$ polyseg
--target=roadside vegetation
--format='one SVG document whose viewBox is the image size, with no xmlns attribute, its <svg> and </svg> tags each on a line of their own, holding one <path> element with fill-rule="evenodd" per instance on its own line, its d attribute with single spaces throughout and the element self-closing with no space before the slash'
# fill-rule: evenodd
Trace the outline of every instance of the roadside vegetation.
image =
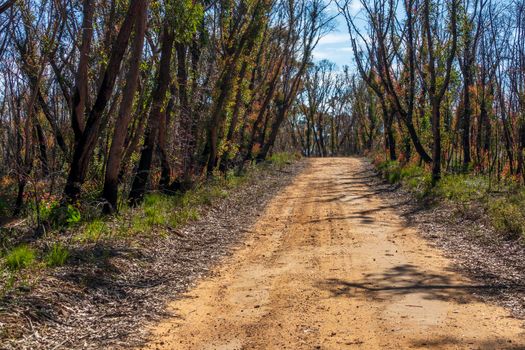
<svg viewBox="0 0 525 350">
<path fill-rule="evenodd" d="M 58 268 L 69 263 L 78 264 L 81 257 L 74 254 L 83 247 L 96 245 L 102 247 L 113 241 L 122 240 L 132 242 L 137 242 L 144 238 L 161 237 L 177 233 L 178 229 L 200 218 L 201 213 L 217 200 L 227 198 L 230 193 L 263 172 L 274 169 L 279 171 L 300 158 L 297 154 L 283 153 L 272 154 L 267 161 L 247 166 L 241 174 L 236 174 L 232 171 L 212 177 L 188 190 L 171 193 L 153 192 L 146 195 L 142 203 L 137 207 L 123 206 L 117 215 L 105 215 L 93 208 L 84 207 L 80 210 L 73 207 L 62 208 L 56 203 L 42 204 L 39 215 L 34 208 L 28 211 L 26 223 L 13 227 L 0 228 L 1 243 L 0 258 L 0 297 L 22 287 L 22 291 L 28 291 L 31 285 L 37 284 L 38 275 L 48 269 Z M 35 236 L 34 229 L 37 215 L 46 231 L 40 236 Z"/>
<path fill-rule="evenodd" d="M 466 173 L 445 173 L 437 185 L 433 186 L 430 169 L 414 164 L 400 163 L 399 161 L 383 160 L 376 158 L 373 162 L 380 175 L 391 184 L 400 184 L 411 192 L 418 200 L 437 203 L 444 202 L 454 205 L 458 214 L 468 216 L 474 211 L 481 209 L 483 214 L 488 218 L 492 226 L 504 237 L 510 239 L 525 239 L 525 188 L 515 181 L 508 179 L 497 182 L 482 174 Z"/>
</svg>

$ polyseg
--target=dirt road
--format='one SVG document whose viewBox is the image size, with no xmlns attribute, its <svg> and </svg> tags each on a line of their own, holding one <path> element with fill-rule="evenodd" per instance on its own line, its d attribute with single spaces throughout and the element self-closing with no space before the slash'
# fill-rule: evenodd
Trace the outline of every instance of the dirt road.
<svg viewBox="0 0 525 350">
<path fill-rule="evenodd" d="M 200 282 L 186 297 L 171 304 L 170 309 L 178 317 L 166 320 L 154 328 L 148 349 L 481 349 L 525 349 L 525 333 L 521 322 L 510 317 L 504 309 L 480 302 L 475 296 L 477 290 L 489 287 L 476 284 L 452 271 L 448 260 L 435 248 L 430 247 L 413 228 L 408 228 L 395 209 L 376 194 L 385 188 L 370 185 L 370 175 L 363 160 L 354 158 L 311 159 L 307 168 L 296 180 L 271 202 L 240 248 L 218 268 L 214 276 Z"/>
</svg>

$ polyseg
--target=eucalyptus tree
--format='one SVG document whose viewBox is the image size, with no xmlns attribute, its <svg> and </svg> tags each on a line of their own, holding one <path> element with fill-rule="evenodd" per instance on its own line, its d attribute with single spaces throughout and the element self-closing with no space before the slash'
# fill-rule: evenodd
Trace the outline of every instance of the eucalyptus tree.
<svg viewBox="0 0 525 350">
<path fill-rule="evenodd" d="M 334 16 L 330 16 L 327 10 L 331 4 L 331 1 L 316 0 L 292 1 L 283 3 L 283 10 L 286 14 L 288 19 L 287 28 L 290 34 L 290 39 L 284 49 L 285 60 L 281 76 L 281 83 L 278 93 L 280 97 L 276 103 L 276 114 L 270 128 L 268 137 L 264 141 L 261 149 L 256 158 L 258 161 L 265 159 L 268 153 L 274 144 L 281 125 L 297 97 L 298 92 L 308 65 L 311 60 L 311 56 L 320 39 L 332 29 L 332 23 Z"/>
<path fill-rule="evenodd" d="M 303 85 L 303 90 L 299 96 L 300 106 L 306 120 L 307 127 L 305 136 L 306 140 L 307 154 L 310 154 L 310 147 L 312 135 L 318 151 L 317 154 L 321 156 L 327 156 L 328 152 L 327 147 L 329 143 L 327 132 L 330 132 L 331 120 L 329 113 L 330 106 L 329 99 L 332 95 L 334 80 L 334 64 L 326 60 L 323 60 L 307 69 Z"/>
<path fill-rule="evenodd" d="M 416 53 L 417 44 L 415 35 L 418 9 L 414 0 L 406 0 L 402 6 L 396 1 L 360 0 L 363 10 L 357 14 L 353 13 L 348 1 L 337 2 L 339 7 L 346 21 L 357 68 L 363 79 L 377 96 L 379 100 L 383 111 L 384 125 L 388 128 L 392 127 L 394 115 L 398 116 L 405 125 L 414 146 L 421 159 L 427 163 L 433 162 L 421 141 L 414 124 L 417 82 Z M 390 153 L 392 158 L 396 158 L 394 153 Z M 395 144 L 392 138 L 388 143 Z M 391 131 L 386 134 L 393 136 Z"/>
</svg>

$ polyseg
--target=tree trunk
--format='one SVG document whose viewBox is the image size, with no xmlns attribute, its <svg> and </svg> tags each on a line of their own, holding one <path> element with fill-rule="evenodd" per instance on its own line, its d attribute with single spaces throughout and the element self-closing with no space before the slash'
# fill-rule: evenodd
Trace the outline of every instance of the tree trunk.
<svg viewBox="0 0 525 350">
<path fill-rule="evenodd" d="M 166 93 L 170 82 L 170 70 L 174 37 L 174 33 L 171 27 L 168 19 L 165 19 L 162 42 L 161 56 L 157 76 L 157 81 L 155 89 L 152 99 L 152 107 L 149 115 L 147 128 L 145 134 L 138 169 L 133 182 L 129 197 L 130 204 L 135 205 L 142 201 L 145 193 L 150 171 L 159 129 L 160 118 L 162 118 L 162 112 L 165 102 Z"/>
<path fill-rule="evenodd" d="M 81 139 L 84 129 L 84 117 L 88 94 L 88 74 L 89 54 L 91 47 L 93 32 L 93 17 L 95 4 L 95 0 L 84 0 L 83 3 L 82 39 L 79 51 L 79 60 L 72 100 L 72 116 L 71 121 L 74 134 L 75 146 Z"/>
<path fill-rule="evenodd" d="M 103 197 L 106 201 L 104 208 L 105 213 L 110 213 L 117 210 L 118 190 L 118 177 L 124 151 L 124 144 L 132 114 L 131 111 L 138 84 L 139 71 L 146 27 L 147 11 L 147 1 L 143 1 L 135 19 L 134 38 L 128 72 L 126 78 L 126 84 L 124 88 L 118 116 L 115 123 L 115 127 L 107 162 L 103 192 Z"/>
<path fill-rule="evenodd" d="M 432 126 L 433 140 L 432 157 L 433 161 L 432 166 L 432 183 L 435 184 L 440 180 L 441 176 L 441 140 L 440 119 L 440 115 L 439 104 L 436 100 L 432 104 Z"/>
<path fill-rule="evenodd" d="M 465 57 L 463 72 L 464 81 L 463 94 L 462 133 L 463 160 L 463 164 L 466 171 L 471 161 L 470 140 L 470 128 L 472 111 L 470 99 L 470 90 L 472 78 L 472 69 L 471 65 L 473 64 L 469 58 Z M 465 50 L 470 51 L 467 47 Z"/>
<path fill-rule="evenodd" d="M 242 84 L 244 80 L 247 70 L 249 61 L 245 60 L 242 65 L 237 81 L 237 90 L 231 120 L 226 137 L 226 142 L 229 146 L 234 140 L 235 130 L 237 127 L 239 116 L 241 110 L 241 106 L 243 102 L 243 89 Z M 227 163 L 229 154 L 226 151 L 223 155 L 220 166 L 223 171 L 227 169 L 228 165 Z"/>
<path fill-rule="evenodd" d="M 39 122 L 37 118 L 36 117 L 35 122 L 36 134 L 37 136 L 39 152 L 39 157 L 41 164 L 44 177 L 46 177 L 49 175 L 49 171 L 47 151 L 46 141 L 43 129 Z"/>
<path fill-rule="evenodd" d="M 78 199 L 93 153 L 95 145 L 101 130 L 104 126 L 102 122 L 104 110 L 110 98 L 120 69 L 120 65 L 127 47 L 134 21 L 137 16 L 139 9 L 146 0 L 132 0 L 125 18 L 119 32 L 111 53 L 94 105 L 90 112 L 84 128 L 78 141 L 75 148 L 67 181 L 64 191 L 65 199 L 69 202 L 74 202 Z M 78 117 L 78 115 L 74 115 L 73 118 Z"/>
</svg>

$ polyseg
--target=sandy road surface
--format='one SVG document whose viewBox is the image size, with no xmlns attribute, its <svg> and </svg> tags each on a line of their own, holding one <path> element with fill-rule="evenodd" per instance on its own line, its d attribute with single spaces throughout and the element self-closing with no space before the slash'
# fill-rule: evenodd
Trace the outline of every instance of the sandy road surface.
<svg viewBox="0 0 525 350">
<path fill-rule="evenodd" d="M 488 286 L 478 285 L 450 270 L 450 262 L 418 236 L 417 232 L 405 225 L 396 210 L 378 197 L 381 187 L 371 185 L 365 162 L 355 158 L 311 159 L 307 168 L 296 180 L 271 202 L 242 246 L 218 268 L 215 276 L 201 281 L 186 297 L 171 304 L 170 308 L 178 317 L 166 320 L 154 328 L 148 349 L 481 349 L 525 349 L 525 333 L 521 322 L 510 317 L 504 309 L 479 302 L 475 297 L 476 290 Z"/>
</svg>

